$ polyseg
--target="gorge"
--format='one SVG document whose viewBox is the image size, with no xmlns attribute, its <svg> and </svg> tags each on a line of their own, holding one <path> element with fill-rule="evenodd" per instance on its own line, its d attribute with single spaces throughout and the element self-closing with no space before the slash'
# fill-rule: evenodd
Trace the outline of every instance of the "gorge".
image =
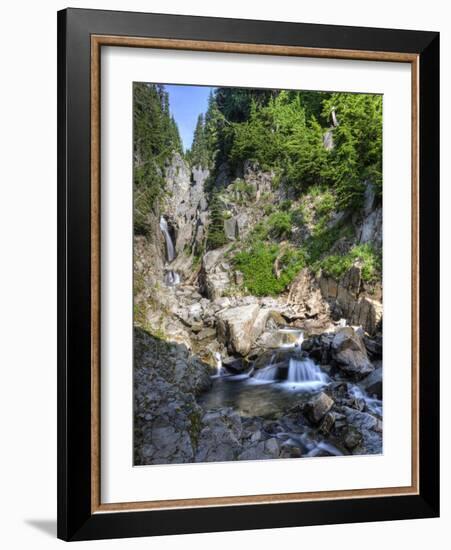
<svg viewBox="0 0 451 550">
<path fill-rule="evenodd" d="M 289 97 L 280 92 L 245 94 L 238 90 L 216 89 L 211 96 L 207 113 L 199 119 L 191 151 L 182 152 L 175 121 L 168 116 L 168 100 L 163 87 L 135 83 L 135 133 L 134 340 L 134 465 L 372 454 L 382 453 L 382 206 L 373 164 L 379 160 L 374 152 L 364 158 L 365 172 L 347 175 L 348 180 L 328 174 L 345 144 L 346 107 L 373 109 L 376 119 L 379 113 L 367 95 L 355 106 L 355 98 L 331 97 L 344 94 L 301 95 Z M 272 136 L 254 136 L 255 131 L 263 132 L 258 116 L 276 126 L 282 135 L 296 136 L 304 155 L 311 155 L 308 168 L 294 154 L 285 165 L 270 160 L 275 144 L 265 145 Z M 155 144 L 156 121 L 148 116 L 159 116 L 160 131 L 171 147 Z M 334 123 L 322 114 L 328 107 L 332 101 Z M 311 165 L 313 157 L 323 164 L 322 172 Z M 375 131 L 366 119 L 362 121 L 366 132 Z M 311 110 L 311 123 L 306 122 L 306 111 Z M 266 162 L 254 150 L 264 150 Z M 361 126 L 354 131 L 362 141 Z M 346 131 L 353 133 L 352 121 Z M 284 146 L 291 152 L 289 141 Z"/>
</svg>

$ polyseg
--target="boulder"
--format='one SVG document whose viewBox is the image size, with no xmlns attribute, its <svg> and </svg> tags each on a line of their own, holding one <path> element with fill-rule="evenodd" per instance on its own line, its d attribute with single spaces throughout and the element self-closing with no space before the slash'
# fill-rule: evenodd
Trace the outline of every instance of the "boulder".
<svg viewBox="0 0 451 550">
<path fill-rule="evenodd" d="M 231 280 L 229 276 L 230 266 L 224 262 L 224 254 L 229 250 L 228 246 L 210 251 L 203 255 L 201 269 L 199 275 L 199 285 L 202 292 L 205 295 L 211 300 L 216 300 L 222 296 L 230 287 Z"/>
<path fill-rule="evenodd" d="M 379 367 L 366 377 L 360 384 L 367 394 L 371 396 L 376 395 L 378 399 L 382 400 L 383 384 L 383 374 L 382 367 Z"/>
<path fill-rule="evenodd" d="M 231 353 L 236 353 L 243 356 L 248 354 L 252 346 L 255 336 L 254 325 L 259 313 L 260 308 L 258 304 L 249 304 L 251 305 L 241 306 L 224 310 L 218 313 L 217 322 L 217 332 L 219 341 L 226 345 Z"/>
<path fill-rule="evenodd" d="M 330 411 L 334 404 L 333 399 L 323 392 L 321 392 L 304 405 L 304 413 L 312 423 L 319 424 L 326 414 Z"/>
<path fill-rule="evenodd" d="M 356 332 L 352 327 L 343 327 L 338 329 L 333 338 L 331 345 L 331 349 L 332 357 L 338 365 L 342 371 L 349 375 L 361 377 L 368 374 L 375 369 L 369 360 L 367 354 L 362 338 Z"/>
<path fill-rule="evenodd" d="M 347 448 L 351 450 L 353 454 L 380 454 L 382 451 L 382 424 L 380 420 L 369 413 L 357 411 L 356 410 L 345 406 L 342 410 L 346 416 L 348 427 L 344 435 L 344 443 Z"/>
</svg>

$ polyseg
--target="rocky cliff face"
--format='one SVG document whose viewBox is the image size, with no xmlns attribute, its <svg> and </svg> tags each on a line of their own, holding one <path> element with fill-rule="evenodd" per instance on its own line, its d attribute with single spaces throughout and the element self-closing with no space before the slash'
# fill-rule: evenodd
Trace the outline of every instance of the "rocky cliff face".
<svg viewBox="0 0 451 550">
<path fill-rule="evenodd" d="M 206 195 L 204 191 L 204 185 L 210 172 L 199 167 L 190 168 L 186 162 L 179 154 L 175 153 L 166 173 L 167 193 L 160 211 L 166 218 L 175 235 L 175 248 L 177 255 L 184 253 L 188 255 L 201 249 L 209 219 L 207 208 L 208 204 Z"/>
</svg>

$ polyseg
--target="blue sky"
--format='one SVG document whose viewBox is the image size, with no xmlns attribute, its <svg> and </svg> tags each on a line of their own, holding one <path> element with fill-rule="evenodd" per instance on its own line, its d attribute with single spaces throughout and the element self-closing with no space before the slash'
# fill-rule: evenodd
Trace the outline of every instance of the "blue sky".
<svg viewBox="0 0 451 550">
<path fill-rule="evenodd" d="M 208 102 L 209 93 L 215 88 L 204 86 L 164 85 L 169 94 L 170 111 L 177 123 L 183 144 L 185 150 L 190 148 L 192 143 L 193 135 L 199 113 L 206 113 Z"/>
</svg>

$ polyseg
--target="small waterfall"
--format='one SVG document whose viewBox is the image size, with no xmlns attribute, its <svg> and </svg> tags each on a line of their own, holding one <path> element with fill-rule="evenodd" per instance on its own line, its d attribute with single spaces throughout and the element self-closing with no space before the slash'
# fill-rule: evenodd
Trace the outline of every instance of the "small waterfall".
<svg viewBox="0 0 451 550">
<path fill-rule="evenodd" d="M 319 387 L 327 383 L 327 377 L 315 363 L 310 359 L 297 359 L 292 357 L 289 361 L 287 381 L 290 385 L 295 385 L 299 387 L 314 389 L 314 388 Z"/>
<path fill-rule="evenodd" d="M 160 218 L 160 228 L 165 238 L 166 246 L 167 260 L 169 263 L 173 261 L 175 257 L 175 251 L 173 242 L 171 237 L 166 219 L 162 215 Z"/>
<path fill-rule="evenodd" d="M 272 364 L 267 367 L 258 370 L 252 378 L 253 381 L 260 383 L 274 383 L 280 381 L 279 376 L 279 368 L 277 364 L 275 365 Z"/>
<path fill-rule="evenodd" d="M 288 366 L 285 362 L 279 363 L 275 363 L 271 360 L 268 366 L 258 370 L 252 378 L 252 382 L 261 384 L 270 383 L 282 383 L 290 388 L 300 390 L 315 390 L 320 388 L 328 382 L 328 378 L 314 362 L 310 359 L 300 359 L 291 357 L 288 362 Z"/>
<path fill-rule="evenodd" d="M 214 355 L 214 356 L 216 363 L 216 370 L 217 368 L 216 375 L 218 377 L 220 377 L 224 375 L 224 368 L 222 364 L 222 358 L 219 352 L 215 352 Z"/>
<path fill-rule="evenodd" d="M 160 216 L 160 228 L 165 238 L 167 262 L 170 263 L 174 260 L 175 256 L 175 250 L 171 235 L 170 235 L 168 226 L 167 221 L 164 216 Z M 177 286 L 180 282 L 180 275 L 176 272 L 172 270 L 168 270 L 165 275 L 165 283 L 169 286 Z"/>
<path fill-rule="evenodd" d="M 176 272 L 171 270 L 165 273 L 165 283 L 169 286 L 174 286 L 179 284 L 180 282 L 180 275 Z"/>
</svg>

